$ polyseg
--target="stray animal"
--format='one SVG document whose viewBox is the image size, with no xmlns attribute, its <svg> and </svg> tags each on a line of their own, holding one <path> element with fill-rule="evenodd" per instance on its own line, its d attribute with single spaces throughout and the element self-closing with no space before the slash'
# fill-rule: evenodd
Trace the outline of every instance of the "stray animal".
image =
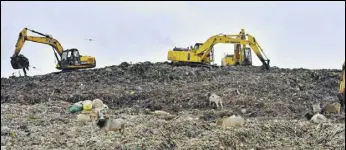
<svg viewBox="0 0 346 150">
<path fill-rule="evenodd" d="M 220 104 L 222 110 L 223 108 L 222 98 L 214 93 L 210 94 L 211 93 L 208 94 L 209 100 L 209 104 L 212 105 L 210 104 L 215 103 L 217 107 L 218 109 Z"/>
<path fill-rule="evenodd" d="M 218 119 L 216 122 L 216 126 L 223 127 L 221 128 L 226 128 L 236 126 L 241 126 L 245 124 L 245 119 L 240 116 L 238 116 L 232 115 L 234 116 Z"/>
<path fill-rule="evenodd" d="M 99 126 L 101 130 L 106 131 L 104 132 L 113 131 L 118 131 L 122 134 L 124 134 L 125 125 L 125 121 L 124 123 L 123 119 L 110 119 L 106 117 L 103 119 L 99 119 L 97 123 L 97 126 Z"/>
<path fill-rule="evenodd" d="M 314 123 L 320 123 L 327 122 L 327 118 L 323 115 L 319 113 L 315 114 L 316 115 L 309 114 L 311 113 L 306 113 L 304 116 L 310 121 Z"/>
<path fill-rule="evenodd" d="M 325 105 L 321 111 L 321 114 L 327 114 L 334 113 L 339 114 L 341 109 L 341 107 L 340 103 L 334 102 L 336 103 L 330 104 Z"/>
<path fill-rule="evenodd" d="M 321 111 L 320 103 L 315 103 L 317 104 L 313 104 L 312 107 L 313 113 L 316 113 Z"/>
</svg>

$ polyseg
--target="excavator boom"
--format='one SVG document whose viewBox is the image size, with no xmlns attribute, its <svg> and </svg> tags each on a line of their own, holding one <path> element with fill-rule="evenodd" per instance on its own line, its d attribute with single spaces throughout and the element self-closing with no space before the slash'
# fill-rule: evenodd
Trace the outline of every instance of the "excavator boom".
<svg viewBox="0 0 346 150">
<path fill-rule="evenodd" d="M 52 37 L 52 36 L 45 34 L 26 28 L 24 28 L 19 34 L 19 36 L 16 44 L 14 53 L 11 58 L 11 64 L 14 70 L 15 69 L 20 69 L 29 67 L 24 62 L 23 60 L 25 60 L 22 55 L 19 55 L 26 41 L 30 41 L 32 42 L 50 45 L 53 49 L 55 55 L 58 62 L 56 69 L 63 70 L 72 70 L 79 69 L 94 68 L 96 65 L 96 61 L 95 57 L 89 56 L 81 56 L 79 53 L 78 49 L 72 48 L 74 49 L 70 49 L 64 50 L 62 46 L 59 41 Z M 26 31 L 30 31 L 39 35 L 41 36 L 28 36 Z"/>
<path fill-rule="evenodd" d="M 61 44 L 55 39 L 49 35 L 44 34 L 36 31 L 25 28 L 19 33 L 19 36 L 16 44 L 14 53 L 12 57 L 17 57 L 24 45 L 25 41 L 29 41 L 38 43 L 47 44 L 53 47 L 56 52 L 60 55 L 62 54 L 63 50 L 63 48 Z M 44 37 L 28 36 L 27 35 L 27 31 L 31 31 L 32 32 L 40 35 Z"/>
<path fill-rule="evenodd" d="M 213 56 L 213 46 L 216 44 L 221 43 L 238 44 L 245 45 L 249 45 L 254 52 L 263 64 L 263 66 L 267 69 L 269 69 L 270 65 L 269 66 L 270 61 L 264 54 L 263 50 L 262 49 L 259 45 L 254 37 L 248 34 L 245 35 L 249 38 L 245 40 L 243 36 L 242 38 L 242 33 L 244 33 L 244 30 L 242 30 L 240 35 L 227 35 L 221 34 L 215 35 L 206 40 L 205 42 L 196 46 L 192 49 L 179 51 L 173 49 L 168 52 L 168 60 L 170 60 L 174 63 L 179 62 L 202 63 L 210 64 L 210 63 L 214 60 L 210 57 Z M 235 59 L 239 59 L 239 57 L 237 53 Z"/>
</svg>

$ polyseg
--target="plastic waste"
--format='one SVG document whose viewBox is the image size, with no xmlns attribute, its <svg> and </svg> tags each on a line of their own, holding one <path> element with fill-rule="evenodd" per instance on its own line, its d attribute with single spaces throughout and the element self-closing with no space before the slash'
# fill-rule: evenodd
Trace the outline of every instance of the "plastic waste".
<svg viewBox="0 0 346 150">
<path fill-rule="evenodd" d="M 83 105 L 83 110 L 89 111 L 92 110 L 93 106 L 92 108 L 92 101 L 86 101 L 88 102 L 84 102 Z"/>
<path fill-rule="evenodd" d="M 72 105 L 69 109 L 69 111 L 70 113 L 74 113 L 82 111 L 82 105 Z"/>
<path fill-rule="evenodd" d="M 70 113 L 74 113 L 82 111 L 83 103 L 83 101 L 79 101 L 81 102 L 74 103 L 69 109 L 69 111 Z"/>
</svg>

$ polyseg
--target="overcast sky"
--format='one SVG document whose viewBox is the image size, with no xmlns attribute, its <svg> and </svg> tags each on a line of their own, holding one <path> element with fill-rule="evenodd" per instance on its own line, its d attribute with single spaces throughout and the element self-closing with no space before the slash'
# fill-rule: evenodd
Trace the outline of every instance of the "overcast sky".
<svg viewBox="0 0 346 150">
<path fill-rule="evenodd" d="M 167 60 L 167 51 L 174 47 L 187 47 L 197 42 L 203 42 L 213 35 L 221 33 L 228 34 L 236 34 L 243 28 L 255 37 L 262 47 L 265 53 L 271 61 L 271 66 L 276 66 L 284 68 L 336 68 L 340 69 L 345 57 L 345 2 L 5 2 L 1 1 L 1 76 L 6 77 L 19 70 L 13 70 L 10 64 L 10 57 L 13 53 L 19 32 L 25 27 L 44 33 L 50 34 L 62 44 L 64 49 L 73 48 L 78 48 L 81 54 L 95 56 L 97 60 L 97 67 L 101 67 L 118 64 L 124 61 L 133 62 L 150 61 L 154 62 Z M 55 67 L 56 61 L 51 46 L 30 42 L 26 42 L 21 52 L 29 58 L 31 66 L 35 65 L 36 69 L 30 69 L 28 75 L 44 74 L 56 71 Z M 233 45 L 219 44 L 214 47 L 216 63 L 220 64 L 222 56 L 226 53 L 233 54 Z M 261 65 L 258 58 L 253 54 L 254 65 Z M 84 39 L 89 38 L 96 40 L 91 42 Z"/>
</svg>

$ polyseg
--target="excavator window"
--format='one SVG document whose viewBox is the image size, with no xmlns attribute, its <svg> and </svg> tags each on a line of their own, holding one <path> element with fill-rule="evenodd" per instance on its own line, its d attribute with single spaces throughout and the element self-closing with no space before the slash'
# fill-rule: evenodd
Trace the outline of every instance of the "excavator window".
<svg viewBox="0 0 346 150">
<path fill-rule="evenodd" d="M 195 50 L 197 50 L 198 49 L 200 45 L 197 43 L 195 45 Z"/>
<path fill-rule="evenodd" d="M 247 61 L 251 56 L 251 49 L 249 48 L 244 48 L 245 58 Z"/>
<path fill-rule="evenodd" d="M 68 53 L 68 58 L 71 58 L 71 51 L 66 52 Z"/>
<path fill-rule="evenodd" d="M 63 52 L 62 55 L 62 60 L 65 60 L 63 61 L 67 60 L 67 52 Z"/>
<path fill-rule="evenodd" d="M 80 60 L 79 60 L 80 58 L 79 51 L 74 49 L 70 50 L 67 50 L 63 51 L 62 56 L 62 64 L 67 65 L 80 65 Z"/>
<path fill-rule="evenodd" d="M 79 52 L 77 51 L 73 51 L 74 58 L 75 57 L 79 57 Z"/>
<path fill-rule="evenodd" d="M 79 62 L 80 58 L 79 60 L 80 55 L 79 57 L 79 51 L 77 50 L 73 50 L 73 56 L 74 60 L 73 60 L 75 65 L 80 65 L 80 60 Z"/>
</svg>

